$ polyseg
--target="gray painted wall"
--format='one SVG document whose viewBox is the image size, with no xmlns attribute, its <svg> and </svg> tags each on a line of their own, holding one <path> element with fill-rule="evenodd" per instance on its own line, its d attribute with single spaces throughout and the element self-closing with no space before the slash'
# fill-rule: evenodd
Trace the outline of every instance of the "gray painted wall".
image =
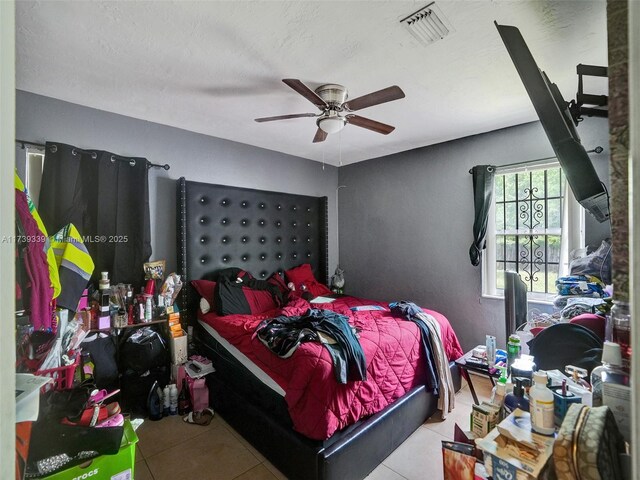
<svg viewBox="0 0 640 480">
<path fill-rule="evenodd" d="M 472 267 L 468 259 L 473 213 L 471 178 L 468 171 L 473 165 L 487 163 L 498 165 L 549 156 L 553 153 L 540 124 L 533 123 L 401 153 L 339 168 L 328 166 L 275 152 L 89 108 L 18 90 L 16 116 L 16 138 L 37 142 L 57 141 L 85 148 L 105 149 L 122 155 L 144 156 L 154 163 L 170 163 L 171 171 L 150 170 L 150 195 L 153 259 L 167 259 L 169 271 L 175 269 L 175 180 L 182 176 L 192 180 L 261 189 L 329 197 L 329 267 L 332 272 L 338 262 L 336 191 L 337 185 L 347 185 L 339 190 L 339 224 L 340 264 L 346 271 L 347 293 L 386 300 L 407 299 L 439 311 L 448 316 L 466 349 L 482 342 L 487 332 L 503 339 L 503 301 L 481 298 L 480 269 Z M 585 119 L 578 130 L 587 149 L 600 145 L 606 150 L 592 159 L 601 178 L 608 184 L 608 132 L 606 119 Z M 610 235 L 608 224 L 600 224 L 587 218 L 587 243 L 598 245 L 601 239 Z"/>
<path fill-rule="evenodd" d="M 117 154 L 146 157 L 153 163 L 172 165 L 169 172 L 159 169 L 151 169 L 149 177 L 153 259 L 167 259 L 167 270 L 172 271 L 176 268 L 176 221 L 175 180 L 183 176 L 189 180 L 315 196 L 327 196 L 329 208 L 329 272 L 333 271 L 338 261 L 336 195 L 338 168 L 327 165 L 323 168 L 321 163 L 291 156 L 272 151 L 94 109 L 22 91 L 16 91 L 16 138 L 39 143 L 55 141 L 80 147 L 107 150 Z"/>
<path fill-rule="evenodd" d="M 468 169 L 477 164 L 498 165 L 552 156 L 553 152 L 540 124 L 536 122 L 388 156 L 342 167 L 339 171 L 339 184 L 347 187 L 339 189 L 339 225 L 340 265 L 345 269 L 346 289 L 349 294 L 384 300 L 410 300 L 443 313 L 448 317 L 466 350 L 484 341 L 485 334 L 496 334 L 499 343 L 504 344 L 504 301 L 481 297 L 481 268 L 470 265 L 468 250 L 472 240 L 473 208 L 472 183 Z M 578 129 L 587 150 L 599 145 L 606 151 L 591 157 L 602 180 L 608 183 L 608 129 L 606 119 L 585 119 Z M 602 238 L 610 236 L 608 222 L 602 225 L 589 220 L 586 226 L 588 242 L 598 244 Z"/>
</svg>

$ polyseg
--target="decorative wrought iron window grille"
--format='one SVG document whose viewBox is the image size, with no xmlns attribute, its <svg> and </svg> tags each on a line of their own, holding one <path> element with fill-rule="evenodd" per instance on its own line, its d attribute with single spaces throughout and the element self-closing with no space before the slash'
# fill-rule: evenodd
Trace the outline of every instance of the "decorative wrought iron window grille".
<svg viewBox="0 0 640 480">
<path fill-rule="evenodd" d="M 560 166 L 549 168 L 500 174 L 495 177 L 495 259 L 496 265 L 495 286 L 499 291 L 504 285 L 504 271 L 509 270 L 518 272 L 527 286 L 529 292 L 548 294 L 555 292 L 555 281 L 560 273 L 560 263 L 563 217 L 563 204 L 565 183 Z"/>
</svg>

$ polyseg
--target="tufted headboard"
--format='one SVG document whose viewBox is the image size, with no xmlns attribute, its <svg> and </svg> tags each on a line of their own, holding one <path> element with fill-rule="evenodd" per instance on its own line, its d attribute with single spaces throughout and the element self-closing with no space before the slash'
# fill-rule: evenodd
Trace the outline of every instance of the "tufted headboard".
<svg viewBox="0 0 640 480">
<path fill-rule="evenodd" d="M 189 282 L 193 280 L 211 278 L 220 268 L 237 267 L 250 272 L 258 279 L 267 279 L 273 272 L 286 270 L 304 263 L 310 263 L 317 280 L 328 284 L 328 230 L 327 226 L 328 206 L 327 197 L 315 197 L 187 181 L 183 176 L 177 183 L 178 269 L 182 277 L 184 286 L 180 295 L 180 304 L 187 317 L 194 311 L 194 303 L 197 299 Z"/>
</svg>

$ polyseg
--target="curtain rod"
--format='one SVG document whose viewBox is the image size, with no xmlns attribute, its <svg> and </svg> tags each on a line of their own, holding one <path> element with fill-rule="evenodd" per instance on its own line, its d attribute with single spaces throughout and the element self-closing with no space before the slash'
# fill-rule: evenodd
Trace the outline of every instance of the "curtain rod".
<svg viewBox="0 0 640 480">
<path fill-rule="evenodd" d="M 541 158 L 533 160 L 530 160 L 501 165 L 496 166 L 495 168 L 502 168 L 522 165 L 537 162 L 548 160 L 557 159 L 557 156 L 551 156 L 549 157 Z M 586 152 L 587 153 L 594 153 L 599 154 L 603 152 L 603 147 L 598 146 L 593 149 Z M 470 169 L 469 172 L 471 175 L 474 169 Z"/>
<path fill-rule="evenodd" d="M 22 146 L 20 147 L 24 150 L 26 145 L 28 145 L 45 149 L 46 145 L 29 141 L 17 139 L 14 141 Z M 132 166 L 135 165 L 135 160 L 131 158 L 128 158 L 113 154 L 112 153 L 111 158 L 112 162 L 116 160 L 121 161 L 125 161 L 129 162 Z M 148 168 L 154 167 L 155 168 L 161 168 L 167 171 L 171 168 L 169 164 L 155 164 L 148 161 Z M 74 148 L 81 153 L 90 153 L 94 159 L 97 158 L 96 152 L 84 150 L 79 148 Z M 54 144 L 51 149 L 56 148 Z M 56 150 L 51 150 L 55 153 Z"/>
</svg>

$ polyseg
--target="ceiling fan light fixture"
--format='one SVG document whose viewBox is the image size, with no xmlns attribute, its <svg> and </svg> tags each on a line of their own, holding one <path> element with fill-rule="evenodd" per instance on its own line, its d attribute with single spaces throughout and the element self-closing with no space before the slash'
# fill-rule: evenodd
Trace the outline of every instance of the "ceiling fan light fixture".
<svg viewBox="0 0 640 480">
<path fill-rule="evenodd" d="M 331 116 L 323 117 L 319 118 L 317 122 L 317 126 L 327 134 L 333 134 L 338 132 L 343 129 L 346 123 L 346 118 L 335 115 Z"/>
</svg>

